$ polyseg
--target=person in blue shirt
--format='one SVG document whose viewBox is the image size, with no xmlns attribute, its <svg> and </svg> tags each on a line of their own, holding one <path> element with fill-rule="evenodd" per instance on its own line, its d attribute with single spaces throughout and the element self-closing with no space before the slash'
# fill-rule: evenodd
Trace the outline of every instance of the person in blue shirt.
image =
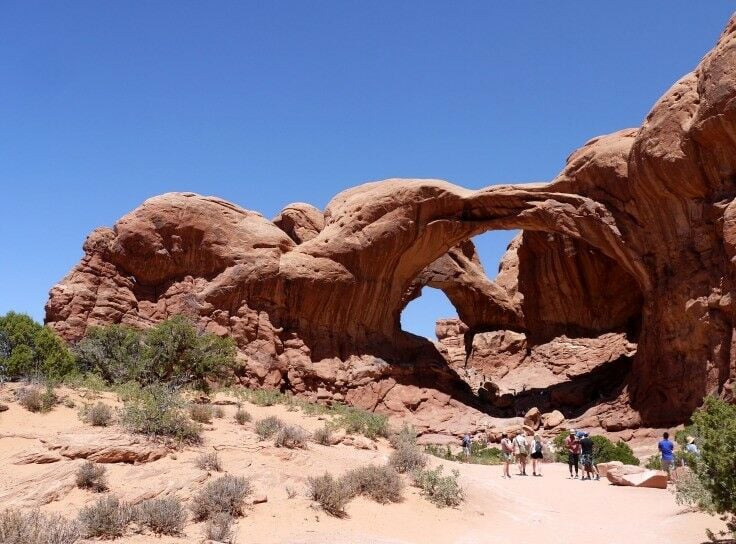
<svg viewBox="0 0 736 544">
<path fill-rule="evenodd" d="M 659 441 L 658 448 L 661 454 L 661 457 L 663 469 L 667 471 L 668 478 L 671 482 L 671 472 L 675 462 L 674 449 L 674 443 L 669 440 L 669 432 L 663 432 L 663 439 Z"/>
</svg>

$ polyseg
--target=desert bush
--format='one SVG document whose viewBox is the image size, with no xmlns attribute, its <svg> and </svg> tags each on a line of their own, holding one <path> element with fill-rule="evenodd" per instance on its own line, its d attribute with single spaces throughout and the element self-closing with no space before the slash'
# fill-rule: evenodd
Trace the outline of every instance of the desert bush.
<svg viewBox="0 0 736 544">
<path fill-rule="evenodd" d="M 318 477 L 310 477 L 308 480 L 309 492 L 310 498 L 319 503 L 323 510 L 329 514 L 338 517 L 345 517 L 345 508 L 349 502 L 355 495 L 355 490 L 351 482 L 341 478 L 339 479 L 334 478 L 331 474 L 326 473 L 322 476 Z"/>
<path fill-rule="evenodd" d="M 191 419 L 197 422 L 207 424 L 211 423 L 213 415 L 213 407 L 208 404 L 193 404 L 189 406 L 189 412 Z"/>
<path fill-rule="evenodd" d="M 204 539 L 227 544 L 231 544 L 235 542 L 234 532 L 232 527 L 235 519 L 229 514 L 222 512 L 213 515 L 208 521 L 205 527 Z"/>
<path fill-rule="evenodd" d="M 103 465 L 99 465 L 89 461 L 85 461 L 79 468 L 76 473 L 76 483 L 77 487 L 91 490 L 97 492 L 102 492 L 108 489 L 106 473 L 106 469 Z"/>
<path fill-rule="evenodd" d="M 242 390 L 242 394 L 247 400 L 253 404 L 266 407 L 285 403 L 286 399 L 285 395 L 279 391 L 274 389 L 248 389 Z"/>
<path fill-rule="evenodd" d="M 429 445 L 425 447 L 425 452 L 429 454 L 446 460 L 474 464 L 494 465 L 502 463 L 501 449 L 494 447 L 490 447 L 479 442 L 473 442 L 471 449 L 471 454 L 468 458 L 464 453 L 453 454 L 451 447 L 447 444 L 444 448 L 436 445 Z"/>
<path fill-rule="evenodd" d="M 693 473 L 695 477 L 691 483 L 689 490 L 678 485 L 678 495 L 682 501 L 692 495 L 689 502 L 711 513 L 720 515 L 726 520 L 728 529 L 736 539 L 736 447 L 736 406 L 714 397 L 707 397 L 702 407 L 692 415 L 693 435 L 699 438 L 701 453 Z"/>
<path fill-rule="evenodd" d="M 139 394 L 125 402 L 121 418 L 122 424 L 132 432 L 144 434 L 155 437 L 172 438 L 182 442 L 191 443 L 197 443 L 201 441 L 201 428 L 190 420 L 184 411 L 184 403 L 178 395 L 162 385 L 151 385 L 140 390 Z"/>
<path fill-rule="evenodd" d="M 199 468 L 203 470 L 222 472 L 222 467 L 221 462 L 219 456 L 217 452 L 209 452 L 200 454 L 195 461 L 195 465 Z"/>
<path fill-rule="evenodd" d="M 262 440 L 270 437 L 277 433 L 284 425 L 282 420 L 275 416 L 271 416 L 258 420 L 255 425 L 255 431 Z"/>
<path fill-rule="evenodd" d="M 79 541 L 80 533 L 78 524 L 74 521 L 70 521 L 60 516 L 44 514 L 36 510 L 25 512 L 10 509 L 0 512 L 0 543 L 5 544 L 73 544 Z"/>
<path fill-rule="evenodd" d="M 224 513 L 234 517 L 242 515 L 245 498 L 252 492 L 250 483 L 246 478 L 229 475 L 225 475 L 215 480 L 208 482 L 202 490 L 193 498 L 191 508 L 196 521 L 206 520 L 219 513 Z"/>
<path fill-rule="evenodd" d="M 232 371 L 235 365 L 235 342 L 230 338 L 223 338 L 216 335 L 198 330 L 193 323 L 183 316 L 175 316 L 147 330 L 143 339 L 143 353 L 144 365 L 140 380 L 143 384 L 160 382 L 178 385 L 188 384 L 205 391 L 209 389 L 209 382 L 225 382 L 232 377 Z"/>
<path fill-rule="evenodd" d="M 336 406 L 332 408 L 338 415 L 335 424 L 345 429 L 346 432 L 353 434 L 361 434 L 371 439 L 378 437 L 387 437 L 389 434 L 389 429 L 388 420 L 386 416 L 347 406 Z"/>
<path fill-rule="evenodd" d="M 187 519 L 187 514 L 181 502 L 177 497 L 170 496 L 168 497 L 156 498 L 144 501 L 137 505 L 134 512 L 135 519 L 140 526 L 147 528 L 157 535 L 178 535 L 182 532 Z"/>
<path fill-rule="evenodd" d="M 328 425 L 324 425 L 323 427 L 316 430 L 313 434 L 313 440 L 317 443 L 323 445 L 330 445 L 331 443 L 332 431 Z"/>
<path fill-rule="evenodd" d="M 83 337 L 74 348 L 74 353 L 80 367 L 84 372 L 99 376 L 105 382 L 109 384 L 117 384 L 139 380 L 143 371 L 144 363 L 142 356 L 142 332 L 129 326 L 118 324 L 89 328 Z"/>
<path fill-rule="evenodd" d="M 16 399 L 19 404 L 31 412 L 46 412 L 52 409 L 54 405 L 59 401 L 51 385 L 47 385 L 43 390 L 37 386 L 23 387 L 16 391 Z"/>
<path fill-rule="evenodd" d="M 245 410 L 241 407 L 238 407 L 234 417 L 236 422 L 241 425 L 251 421 L 252 417 L 250 413 Z"/>
<path fill-rule="evenodd" d="M 399 474 L 393 467 L 386 465 L 380 466 L 370 465 L 350 470 L 343 478 L 354 495 L 361 495 L 366 496 L 379 503 L 401 502 L 402 498 L 403 483 Z"/>
<path fill-rule="evenodd" d="M 420 470 L 415 472 L 413 476 L 415 485 L 420 488 L 421 492 L 427 499 L 438 507 L 457 506 L 463 501 L 463 491 L 458 482 L 459 472 L 454 469 L 450 475 L 446 476 L 442 476 L 443 466 L 440 465 L 434 469 Z"/>
<path fill-rule="evenodd" d="M 414 427 L 406 423 L 403 423 L 401 428 L 397 431 L 390 433 L 389 437 L 389 441 L 392 447 L 396 449 L 405 444 L 416 445 L 418 433 Z"/>
<path fill-rule="evenodd" d="M 400 473 L 411 472 L 423 468 L 427 462 L 426 456 L 418 447 L 415 442 L 407 441 L 397 443 L 396 449 L 391 454 L 389 458 L 389 463 L 394 469 Z"/>
<path fill-rule="evenodd" d="M 647 460 L 645 464 L 645 468 L 652 470 L 663 470 L 662 460 L 660 455 L 651 455 Z"/>
<path fill-rule="evenodd" d="M 277 434 L 274 442 L 277 447 L 284 447 L 292 449 L 299 448 L 305 448 L 306 446 L 308 435 L 304 429 L 298 426 L 286 425 L 279 430 Z"/>
<path fill-rule="evenodd" d="M 113 417 L 113 411 L 110 406 L 101 402 L 98 402 L 93 405 L 85 405 L 81 411 L 81 418 L 87 423 L 93 426 L 105 427 L 111 424 Z"/>
<path fill-rule="evenodd" d="M 133 509 L 126 503 L 120 501 L 115 495 L 106 495 L 93 504 L 82 509 L 79 514 L 78 519 L 81 526 L 82 535 L 86 538 L 116 538 L 122 536 L 133 517 Z"/>
<path fill-rule="evenodd" d="M 220 406 L 214 406 L 213 409 L 213 417 L 216 418 L 221 419 L 223 418 L 225 414 L 224 409 Z"/>
<path fill-rule="evenodd" d="M 34 321 L 29 315 L 10 312 L 0 318 L 0 366 L 3 370 L 3 375 L 8 379 L 15 379 L 23 377 L 54 379 L 58 379 L 74 373 L 77 369 L 74 358 L 64 342 L 49 328 Z"/>
</svg>

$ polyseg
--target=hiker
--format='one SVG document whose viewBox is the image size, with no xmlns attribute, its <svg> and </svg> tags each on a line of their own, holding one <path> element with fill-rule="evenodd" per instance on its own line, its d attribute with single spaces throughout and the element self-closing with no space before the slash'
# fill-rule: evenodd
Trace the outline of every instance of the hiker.
<svg viewBox="0 0 736 544">
<path fill-rule="evenodd" d="M 580 461 L 583 467 L 584 473 L 582 480 L 592 480 L 594 472 L 594 465 L 593 454 L 594 442 L 588 433 L 583 433 L 583 435 L 579 442 L 581 450 Z M 596 479 L 600 479 L 598 475 Z"/>
<path fill-rule="evenodd" d="M 662 467 L 667 473 L 668 477 L 668 481 L 671 481 L 672 475 L 672 470 L 675 461 L 674 450 L 674 446 L 673 442 L 669 440 L 669 433 L 664 431 L 662 440 L 659 441 L 658 445 L 658 449 L 661 454 Z"/>
<path fill-rule="evenodd" d="M 472 446 L 472 439 L 471 434 L 467 433 L 463 436 L 462 441 L 462 445 L 465 456 L 469 458 L 471 456 Z"/>
<path fill-rule="evenodd" d="M 528 444 L 523 430 L 520 430 L 514 440 L 514 452 L 517 458 L 519 469 L 519 475 L 526 475 L 526 468 L 528 452 Z"/>
<path fill-rule="evenodd" d="M 510 478 L 510 466 L 514 459 L 514 447 L 510 438 L 509 438 L 507 433 L 503 433 L 501 443 L 501 449 L 503 465 L 503 473 L 502 477 Z"/>
<path fill-rule="evenodd" d="M 565 445 L 568 451 L 568 463 L 571 480 L 573 477 L 573 466 L 575 471 L 574 478 L 578 478 L 579 470 L 579 464 L 581 448 L 574 429 L 571 429 L 569 435 L 565 440 Z"/>
<path fill-rule="evenodd" d="M 695 437 L 689 436 L 688 435 L 686 439 L 687 443 L 685 449 L 687 452 L 697 456 L 698 455 L 700 455 L 700 451 L 698 447 L 695 443 L 696 440 Z"/>
<path fill-rule="evenodd" d="M 533 476 L 542 476 L 543 445 L 539 434 L 535 433 L 533 439 L 531 446 L 531 453 Z"/>
</svg>

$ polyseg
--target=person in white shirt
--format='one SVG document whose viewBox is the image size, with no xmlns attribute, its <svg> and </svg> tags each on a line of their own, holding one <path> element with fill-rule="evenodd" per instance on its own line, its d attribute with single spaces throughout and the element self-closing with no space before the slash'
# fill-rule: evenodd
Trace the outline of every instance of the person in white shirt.
<svg viewBox="0 0 736 544">
<path fill-rule="evenodd" d="M 518 432 L 517 436 L 514 439 L 514 452 L 517 458 L 519 469 L 519 475 L 526 475 L 526 468 L 529 450 L 529 446 L 523 430 Z"/>
</svg>

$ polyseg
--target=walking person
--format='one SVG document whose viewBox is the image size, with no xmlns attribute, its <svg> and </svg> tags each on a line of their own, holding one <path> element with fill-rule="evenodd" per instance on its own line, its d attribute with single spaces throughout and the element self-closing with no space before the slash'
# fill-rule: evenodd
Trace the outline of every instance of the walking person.
<svg viewBox="0 0 736 544">
<path fill-rule="evenodd" d="M 578 478 L 579 472 L 579 465 L 581 448 L 574 429 L 571 429 L 569 435 L 565 440 L 565 445 L 568 452 L 568 464 L 571 480 L 573 477 L 573 467 L 574 469 L 574 478 Z"/>
<path fill-rule="evenodd" d="M 531 446 L 531 453 L 533 476 L 542 476 L 543 448 L 543 444 L 539 435 L 540 434 L 535 434 Z"/>
<path fill-rule="evenodd" d="M 579 442 L 581 450 L 580 461 L 583 467 L 584 474 L 581 480 L 592 480 L 594 471 L 593 464 L 594 466 L 593 454 L 594 442 L 588 433 L 584 433 Z"/>
<path fill-rule="evenodd" d="M 500 442 L 503 465 L 503 473 L 502 477 L 511 478 L 510 473 L 510 466 L 514 459 L 514 447 L 511 440 L 506 433 L 503 433 L 501 443 Z"/>
<path fill-rule="evenodd" d="M 526 469 L 529 447 L 523 430 L 520 430 L 514 440 L 514 452 L 517 458 L 519 469 L 519 475 L 523 475 L 526 476 Z"/>
<path fill-rule="evenodd" d="M 674 449 L 674 443 L 669 440 L 669 433 L 664 431 L 662 440 L 659 441 L 658 445 L 658 449 L 661 454 L 662 467 L 667 473 L 668 477 L 668 481 L 672 482 L 672 471 L 675 462 Z"/>
<path fill-rule="evenodd" d="M 466 433 L 462 439 L 462 445 L 465 456 L 468 458 L 471 456 L 472 450 L 472 438 L 470 434 Z"/>
</svg>

